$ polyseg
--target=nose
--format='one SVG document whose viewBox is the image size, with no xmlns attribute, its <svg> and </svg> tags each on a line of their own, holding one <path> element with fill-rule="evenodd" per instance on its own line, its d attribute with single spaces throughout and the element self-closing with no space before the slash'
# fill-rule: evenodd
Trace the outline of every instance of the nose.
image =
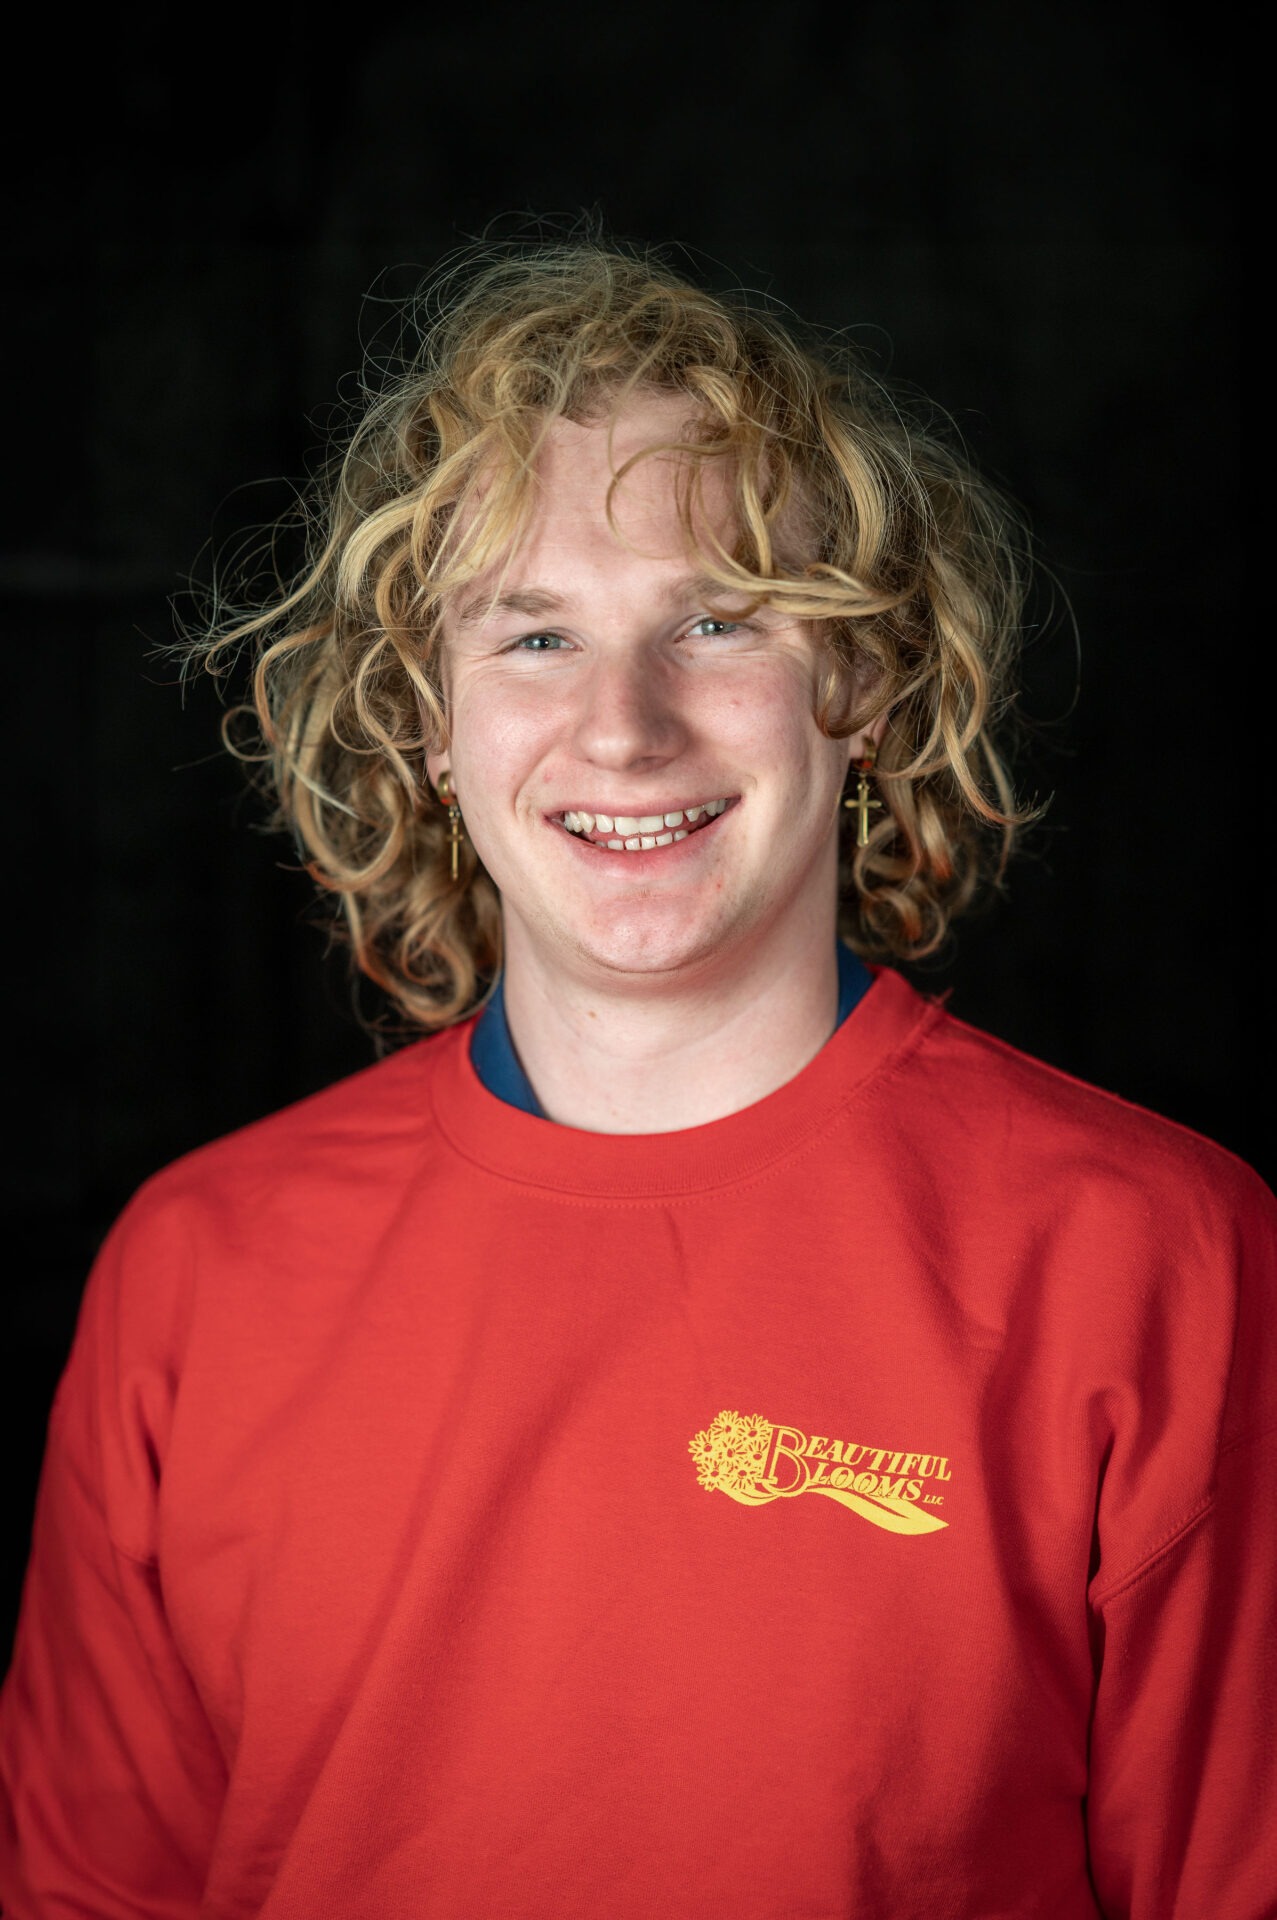
<svg viewBox="0 0 1277 1920">
<path fill-rule="evenodd" d="M 581 703 L 575 731 L 575 746 L 581 758 L 597 766 L 617 771 L 655 770 L 677 756 L 687 743 L 688 728 L 680 706 L 677 669 L 645 649 L 626 650 L 617 655 L 600 655 L 592 663 L 581 690 Z"/>
</svg>

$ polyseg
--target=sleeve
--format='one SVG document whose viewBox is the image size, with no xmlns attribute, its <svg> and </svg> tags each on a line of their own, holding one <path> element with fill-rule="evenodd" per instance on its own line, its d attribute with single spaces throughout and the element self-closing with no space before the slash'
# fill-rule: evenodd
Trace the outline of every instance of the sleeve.
<svg viewBox="0 0 1277 1920">
<path fill-rule="evenodd" d="M 13 1661 L 0 1701 L 0 1910 L 11 1920 L 188 1920 L 200 1910 L 226 1777 L 222 1755 L 167 1622 L 157 1546 L 157 1511 L 164 1442 L 172 1410 L 181 1309 L 175 1278 L 183 1265 L 172 1232 L 126 1218 L 108 1242 L 90 1280 L 71 1357 L 55 1398 Z"/>
<path fill-rule="evenodd" d="M 1160 1401 L 1155 1444 L 1135 1463 L 1135 1478 L 1163 1482 L 1162 1528 L 1133 1566 L 1097 1576 L 1091 1591 L 1091 1622 L 1099 1672 L 1092 1727 L 1087 1819 L 1092 1874 L 1101 1910 L 1111 1920 L 1258 1920 L 1277 1913 L 1277 1427 L 1273 1329 L 1277 1321 L 1277 1243 L 1272 1196 L 1260 1187 L 1228 1221 L 1236 1266 L 1225 1279 L 1217 1260 L 1213 1298 L 1229 1304 L 1229 1339 L 1221 1391 L 1215 1394 L 1203 1317 L 1185 1313 L 1178 1332 L 1179 1364 L 1151 1367 L 1146 1400 Z M 1171 1506 L 1171 1486 L 1179 1480 L 1179 1510 Z"/>
</svg>

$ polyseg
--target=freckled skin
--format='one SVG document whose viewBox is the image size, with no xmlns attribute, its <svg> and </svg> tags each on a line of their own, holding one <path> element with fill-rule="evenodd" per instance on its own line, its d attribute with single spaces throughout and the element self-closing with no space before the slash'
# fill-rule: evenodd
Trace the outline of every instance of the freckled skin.
<svg viewBox="0 0 1277 1920">
<path fill-rule="evenodd" d="M 714 623 L 702 599 L 669 597 L 694 571 L 678 523 L 673 462 L 643 460 L 614 496 L 617 533 L 607 523 L 605 501 L 612 470 L 640 449 L 678 433 L 687 403 L 662 395 L 636 401 L 618 419 L 610 458 L 606 427 L 557 422 L 540 463 L 541 495 L 528 538 L 503 578 L 504 593 L 544 595 L 472 623 L 444 617 L 444 664 L 451 733 L 448 749 L 430 756 L 431 778 L 450 768 L 467 830 L 503 897 L 508 975 L 523 967 L 584 988 L 697 981 L 701 990 L 768 955 L 767 971 L 819 938 L 832 943 L 836 893 L 838 804 L 849 758 L 861 742 L 825 738 L 812 718 L 821 644 L 811 625 L 764 610 L 729 631 Z M 637 816 L 725 798 L 733 804 L 712 826 L 664 849 L 637 855 L 600 852 L 579 842 L 548 816 L 570 808 Z M 731 545 L 726 486 L 721 480 L 706 487 L 707 506 L 721 538 Z"/>
</svg>

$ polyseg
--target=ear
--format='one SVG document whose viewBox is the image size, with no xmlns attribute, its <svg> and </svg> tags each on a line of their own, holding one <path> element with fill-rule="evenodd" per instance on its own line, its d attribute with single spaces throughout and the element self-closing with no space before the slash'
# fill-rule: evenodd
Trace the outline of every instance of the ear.
<svg viewBox="0 0 1277 1920">
<path fill-rule="evenodd" d="M 890 716 L 888 712 L 883 712 L 871 724 L 852 737 L 850 760 L 861 760 L 865 755 L 868 743 L 872 742 L 875 751 L 880 748 Z"/>
<path fill-rule="evenodd" d="M 879 749 L 889 721 L 889 713 L 884 712 L 866 727 L 848 736 L 844 743 L 847 757 L 846 763 L 849 768 L 865 757 L 868 742 L 872 742 L 874 749 Z"/>
<path fill-rule="evenodd" d="M 425 759 L 427 776 L 432 786 L 437 787 L 438 781 L 442 773 L 450 770 L 450 751 L 444 743 L 428 748 Z M 418 709 L 422 727 L 427 736 L 433 731 L 432 717 L 428 714 L 424 703 L 418 698 Z"/>
<path fill-rule="evenodd" d="M 835 669 L 839 684 L 835 709 L 839 720 L 844 722 L 848 713 L 865 704 L 874 691 L 878 675 L 865 656 L 858 656 L 852 663 L 836 660 Z M 845 769 L 864 758 L 868 742 L 876 749 L 880 746 L 890 717 L 888 708 L 866 727 L 857 730 L 843 740 L 846 756 Z"/>
</svg>

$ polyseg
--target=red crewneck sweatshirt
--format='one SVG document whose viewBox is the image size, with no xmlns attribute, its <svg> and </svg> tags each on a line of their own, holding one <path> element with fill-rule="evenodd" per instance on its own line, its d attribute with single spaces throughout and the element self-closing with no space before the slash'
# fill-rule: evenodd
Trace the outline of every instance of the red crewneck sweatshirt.
<svg viewBox="0 0 1277 1920">
<path fill-rule="evenodd" d="M 1274 1209 L 1268 1190 L 1222 1151 L 971 1032 L 888 973 L 797 1079 L 738 1115 L 678 1134 L 619 1138 L 560 1128 L 502 1106 L 476 1080 L 461 1027 L 181 1161 L 142 1189 L 103 1249 L 54 1411 L 22 1622 L 0 1720 L 0 1895 L 11 1920 L 262 1915 L 268 1920 L 991 1920 L 1257 1920 L 1276 1911 Z"/>
</svg>

